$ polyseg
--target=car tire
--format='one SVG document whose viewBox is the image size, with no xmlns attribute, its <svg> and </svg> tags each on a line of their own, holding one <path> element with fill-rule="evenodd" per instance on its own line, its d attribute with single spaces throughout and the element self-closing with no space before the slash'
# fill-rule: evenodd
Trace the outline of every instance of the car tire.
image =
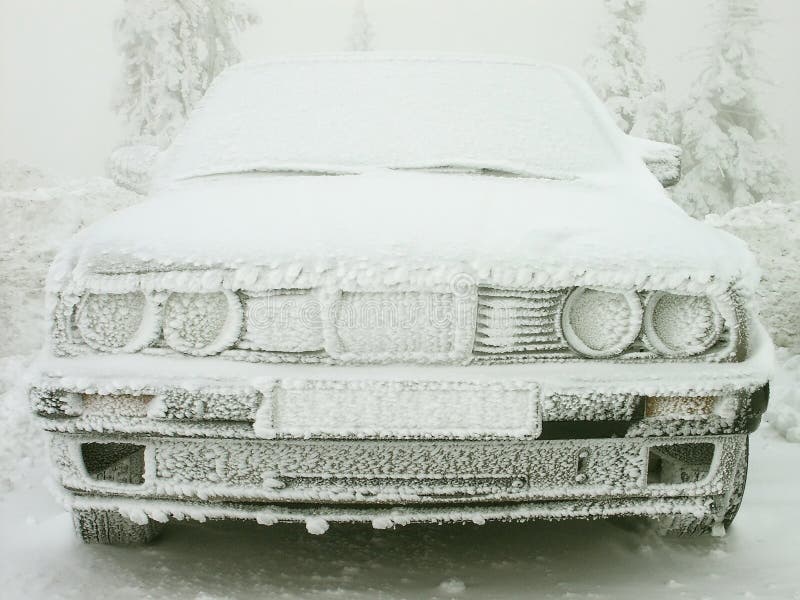
<svg viewBox="0 0 800 600">
<path fill-rule="evenodd" d="M 691 515 L 675 515 L 659 519 L 656 524 L 656 532 L 663 536 L 674 537 L 691 537 L 711 534 L 714 524 L 714 517 L 708 517 L 698 518 Z M 732 524 L 740 508 L 745 491 L 749 461 L 749 438 L 746 443 L 744 457 L 734 477 L 733 488 L 723 520 L 723 525 L 726 532 Z"/>
<path fill-rule="evenodd" d="M 136 523 L 114 510 L 80 509 L 73 509 L 73 522 L 76 533 L 84 543 L 116 545 L 145 544 L 156 538 L 163 528 L 163 524 L 150 520 L 144 525 Z"/>
</svg>

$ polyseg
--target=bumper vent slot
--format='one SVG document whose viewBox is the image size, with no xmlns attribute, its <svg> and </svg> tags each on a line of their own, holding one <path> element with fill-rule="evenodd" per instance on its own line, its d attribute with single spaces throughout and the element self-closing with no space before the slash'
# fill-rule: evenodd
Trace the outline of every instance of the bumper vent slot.
<svg viewBox="0 0 800 600">
<path fill-rule="evenodd" d="M 141 485 L 144 481 L 144 473 L 145 467 L 144 452 L 145 448 L 143 445 L 122 443 L 83 443 L 81 447 L 82 460 L 89 477 L 95 480 L 136 485 Z"/>
<path fill-rule="evenodd" d="M 706 478 L 710 472 L 715 454 L 715 445 L 711 443 L 686 443 L 654 446 L 649 451 L 648 460 L 647 485 L 658 484 L 679 485 L 699 482 Z"/>
</svg>

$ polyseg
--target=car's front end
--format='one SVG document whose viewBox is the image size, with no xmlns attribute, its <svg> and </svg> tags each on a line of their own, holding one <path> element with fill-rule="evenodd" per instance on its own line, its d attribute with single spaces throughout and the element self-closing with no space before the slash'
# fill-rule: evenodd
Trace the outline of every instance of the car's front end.
<svg viewBox="0 0 800 600">
<path fill-rule="evenodd" d="M 639 516 L 658 520 L 668 532 L 722 531 L 738 510 L 747 470 L 747 441 L 766 407 L 772 345 L 749 307 L 755 278 L 751 257 L 738 241 L 691 220 L 667 201 L 642 199 L 658 185 L 639 165 L 625 184 L 598 179 L 487 176 L 479 173 L 370 171 L 356 175 L 308 173 L 194 175 L 87 232 L 66 248 L 50 273 L 50 344 L 32 371 L 31 402 L 47 431 L 57 476 L 84 540 L 144 541 L 167 519 L 241 518 L 260 522 L 301 521 L 315 534 L 337 521 L 367 521 L 380 528 L 420 521 L 481 521 Z"/>
<path fill-rule="evenodd" d="M 46 360 L 30 396 L 36 413 L 43 417 L 59 479 L 74 510 L 118 510 L 137 519 L 249 517 L 265 523 L 283 520 L 372 521 L 377 527 L 420 520 L 447 521 L 614 516 L 688 517 L 708 528 L 724 521 L 746 462 L 747 435 L 757 427 L 765 407 L 771 348 L 768 339 L 729 293 L 711 297 L 640 290 L 628 293 L 590 287 L 507 287 L 491 282 L 472 283 L 457 272 L 439 284 L 386 286 L 330 280 L 311 287 L 190 291 L 166 290 L 161 282 L 181 279 L 181 290 L 201 289 L 212 276 L 223 285 L 236 277 L 178 272 L 142 275 L 95 275 L 90 289 L 60 297 L 54 310 L 55 348 L 66 357 Z M 592 358 L 590 353 L 613 354 L 614 359 Z M 135 356 L 112 353 L 123 346 Z"/>
</svg>

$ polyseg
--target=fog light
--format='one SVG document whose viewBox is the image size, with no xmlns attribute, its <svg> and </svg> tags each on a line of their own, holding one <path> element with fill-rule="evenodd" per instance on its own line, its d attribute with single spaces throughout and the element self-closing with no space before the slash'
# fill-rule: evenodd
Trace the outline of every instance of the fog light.
<svg viewBox="0 0 800 600">
<path fill-rule="evenodd" d="M 713 414 L 718 398 L 711 396 L 694 397 L 668 396 L 659 397 L 650 396 L 645 398 L 645 417 L 652 418 L 698 419 L 705 418 Z"/>
<path fill-rule="evenodd" d="M 82 394 L 82 414 L 89 415 L 98 415 L 114 417 L 146 417 L 148 413 L 148 405 L 154 396 L 144 396 L 120 394 L 109 395 L 91 394 Z"/>
</svg>

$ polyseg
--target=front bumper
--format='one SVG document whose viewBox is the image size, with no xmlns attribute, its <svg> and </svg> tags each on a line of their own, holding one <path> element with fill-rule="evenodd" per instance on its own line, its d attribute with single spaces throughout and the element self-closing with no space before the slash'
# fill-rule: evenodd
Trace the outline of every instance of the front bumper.
<svg viewBox="0 0 800 600">
<path fill-rule="evenodd" d="M 746 435 L 683 437 L 680 443 L 714 449 L 707 473 L 696 481 L 664 484 L 649 482 L 651 453 L 675 440 L 659 438 L 530 441 L 507 440 L 459 441 L 432 440 L 380 441 L 254 440 L 110 436 L 53 434 L 50 447 L 62 486 L 71 492 L 70 500 L 77 508 L 116 508 L 126 511 L 143 510 L 151 518 L 187 516 L 202 519 L 224 516 L 265 519 L 268 512 L 278 521 L 325 515 L 328 520 L 370 520 L 389 517 L 395 522 L 437 520 L 525 519 L 624 514 L 668 515 L 685 512 L 710 516 L 731 486 L 746 449 Z M 85 447 L 114 443 L 127 448 L 139 447 L 141 455 L 124 464 L 119 462 L 97 472 L 87 465 Z"/>
<path fill-rule="evenodd" d="M 345 367 L 235 364 L 211 359 L 170 359 L 144 356 L 58 359 L 40 362 L 31 384 L 31 402 L 50 438 L 52 460 L 72 508 L 116 509 L 136 519 L 198 518 L 252 518 L 264 523 L 318 519 L 329 521 L 371 521 L 376 527 L 419 521 L 470 521 L 613 516 L 617 515 L 721 517 L 746 451 L 746 438 L 764 412 L 772 349 L 766 340 L 742 363 L 631 365 L 606 363 L 447 367 Z M 689 481 L 665 483 L 651 480 L 653 448 L 678 444 L 712 449 L 705 474 Z M 653 398 L 713 398 L 712 412 L 702 415 L 678 412 L 647 416 L 647 403 Z M 136 477 L 125 479 L 130 465 L 90 465 L 93 449 L 104 446 L 123 449 L 138 461 Z"/>
<path fill-rule="evenodd" d="M 601 497 L 666 497 L 722 494 L 730 474 L 740 463 L 746 435 L 681 437 L 680 444 L 713 447 L 707 474 L 696 482 L 669 485 L 648 483 L 648 459 L 651 449 L 674 443 L 674 438 L 645 438 L 535 441 L 499 440 L 465 441 L 430 440 L 378 441 L 248 440 L 147 437 L 131 437 L 54 434 L 49 445 L 64 487 L 81 493 L 124 494 L 130 497 L 259 502 L 324 502 L 364 504 L 513 502 Z M 139 475 L 121 482 L 118 474 L 87 465 L 86 449 L 99 448 L 106 443 L 141 451 L 141 466 L 114 464 L 114 469 L 138 469 Z"/>
</svg>

